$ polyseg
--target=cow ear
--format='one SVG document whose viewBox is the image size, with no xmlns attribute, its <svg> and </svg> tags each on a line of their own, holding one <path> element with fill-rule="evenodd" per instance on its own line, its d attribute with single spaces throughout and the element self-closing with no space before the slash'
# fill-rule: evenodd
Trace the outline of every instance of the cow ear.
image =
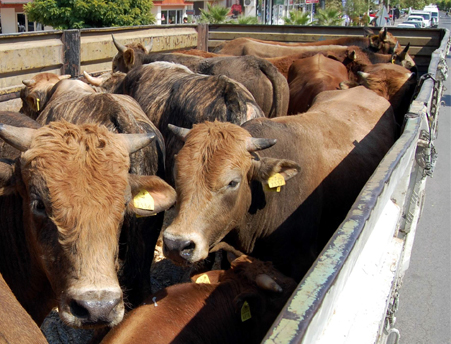
<svg viewBox="0 0 451 344">
<path fill-rule="evenodd" d="M 15 192 L 16 192 L 15 184 L 14 169 L 14 165 L 1 161 L 0 162 L 0 196 L 3 196 L 11 194 Z"/>
<path fill-rule="evenodd" d="M 36 112 L 43 108 L 40 100 L 37 96 L 36 94 L 31 94 L 26 97 L 26 101 L 32 110 Z"/>
<path fill-rule="evenodd" d="M 123 53 L 124 62 L 125 64 L 128 68 L 132 68 L 135 62 L 135 57 L 134 50 L 129 48 Z"/>
<path fill-rule="evenodd" d="M 132 199 L 128 204 L 127 210 L 140 216 L 151 216 L 168 209 L 176 202 L 176 192 L 172 187 L 158 176 L 139 176 L 129 174 L 129 183 L 132 195 Z"/>
<path fill-rule="evenodd" d="M 296 175 L 302 168 L 295 162 L 291 160 L 283 159 L 279 159 L 263 157 L 257 160 L 253 160 L 253 172 L 252 179 L 258 180 L 263 183 L 267 184 L 269 179 L 277 173 L 283 176 L 284 180 L 286 181 L 290 179 Z"/>
</svg>

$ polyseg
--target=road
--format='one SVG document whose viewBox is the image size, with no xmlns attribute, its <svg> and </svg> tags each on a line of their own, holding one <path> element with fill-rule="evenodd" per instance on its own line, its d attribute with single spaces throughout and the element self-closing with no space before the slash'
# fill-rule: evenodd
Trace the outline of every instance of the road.
<svg viewBox="0 0 451 344">
<path fill-rule="evenodd" d="M 450 164 L 451 156 L 451 73 L 445 85 L 448 91 L 445 91 L 439 117 L 438 137 L 435 143 L 438 155 L 434 176 L 427 181 L 426 190 L 426 200 L 422 215 L 418 226 L 409 267 L 404 278 L 400 293 L 396 327 L 400 332 L 400 344 L 451 344 L 451 209 L 451 168 Z M 451 30 L 451 17 L 446 17 L 441 13 L 439 26 Z M 447 55 L 447 64 L 451 69 L 451 55 Z"/>
</svg>

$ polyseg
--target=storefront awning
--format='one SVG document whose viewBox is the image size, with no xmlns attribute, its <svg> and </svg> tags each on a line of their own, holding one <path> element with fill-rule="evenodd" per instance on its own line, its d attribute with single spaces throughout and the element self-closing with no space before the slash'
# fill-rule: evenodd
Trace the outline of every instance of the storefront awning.
<svg viewBox="0 0 451 344">
<path fill-rule="evenodd" d="M 162 1 L 153 1 L 153 4 L 157 6 L 170 7 L 175 7 L 190 6 L 194 4 L 190 1 L 178 0 L 164 0 Z"/>
</svg>

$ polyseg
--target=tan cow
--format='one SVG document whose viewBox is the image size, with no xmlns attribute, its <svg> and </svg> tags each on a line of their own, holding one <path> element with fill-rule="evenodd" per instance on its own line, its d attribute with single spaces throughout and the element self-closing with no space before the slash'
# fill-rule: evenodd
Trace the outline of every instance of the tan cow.
<svg viewBox="0 0 451 344">
<path fill-rule="evenodd" d="M 213 50 L 214 53 L 238 56 L 247 55 L 252 55 L 266 58 L 273 57 L 296 54 L 302 52 L 298 49 L 315 46 L 328 45 L 358 46 L 363 49 L 367 49 L 371 51 L 386 54 L 391 54 L 394 52 L 401 52 L 403 48 L 397 45 L 398 41 L 386 28 L 381 30 L 378 34 L 370 33 L 365 37 L 352 36 L 320 41 L 305 43 L 286 43 L 260 40 L 246 37 L 236 39 L 222 43 Z M 399 51 L 394 51 L 395 46 Z"/>
<path fill-rule="evenodd" d="M 39 325 L 53 307 L 58 306 L 60 317 L 69 325 L 75 327 L 113 326 L 121 321 L 124 313 L 123 291 L 118 279 L 119 268 L 123 276 L 125 261 L 119 256 L 122 249 L 119 245 L 121 235 L 129 238 L 137 234 L 134 226 L 128 226 L 126 233 L 121 233 L 124 222 L 136 222 L 135 215 L 148 216 L 161 212 L 171 206 L 175 200 L 175 191 L 160 178 L 154 175 L 128 174 L 131 168 L 130 155 L 143 149 L 155 139 L 155 132 L 139 134 L 117 134 L 108 130 L 105 126 L 93 123 L 74 124 L 61 119 L 36 129 L 19 126 L 27 122 L 16 120 L 17 126 L 0 124 L 0 138 L 22 153 L 13 160 L 1 160 L 0 169 L 0 271 L 19 301 Z M 10 114 L 10 124 L 14 124 L 14 115 Z M 151 206 L 148 194 L 153 198 Z M 143 197 L 148 201 L 142 204 Z"/>
<path fill-rule="evenodd" d="M 341 222 L 363 186 L 395 140 L 395 124 L 392 110 L 388 101 L 363 87 L 357 87 L 348 90 L 328 91 L 320 93 L 308 112 L 298 115 L 270 119 L 262 118 L 246 122 L 241 127 L 229 123 L 207 122 L 194 126 L 191 131 L 172 128 L 186 142 L 177 155 L 175 173 L 177 194 L 176 215 L 172 223 L 163 233 L 163 251 L 168 258 L 181 263 L 194 263 L 206 258 L 211 248 L 223 240 L 241 251 L 263 260 L 272 261 L 281 272 L 299 281 L 309 268 L 321 249 Z"/>
</svg>

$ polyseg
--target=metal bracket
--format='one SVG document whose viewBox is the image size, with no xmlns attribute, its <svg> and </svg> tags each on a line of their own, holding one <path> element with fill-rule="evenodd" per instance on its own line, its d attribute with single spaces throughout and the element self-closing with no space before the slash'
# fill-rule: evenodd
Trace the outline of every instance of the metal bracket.
<svg viewBox="0 0 451 344">
<path fill-rule="evenodd" d="M 398 291 L 400 287 L 399 283 L 398 283 L 395 288 L 394 292 L 387 310 L 387 312 L 384 325 L 384 332 L 387 336 L 387 340 L 388 339 L 390 335 L 394 333 L 396 337 L 394 344 L 398 343 L 400 338 L 400 334 L 399 332 L 395 327 L 396 320 L 395 313 L 397 312 L 399 304 L 399 293 Z"/>
</svg>

